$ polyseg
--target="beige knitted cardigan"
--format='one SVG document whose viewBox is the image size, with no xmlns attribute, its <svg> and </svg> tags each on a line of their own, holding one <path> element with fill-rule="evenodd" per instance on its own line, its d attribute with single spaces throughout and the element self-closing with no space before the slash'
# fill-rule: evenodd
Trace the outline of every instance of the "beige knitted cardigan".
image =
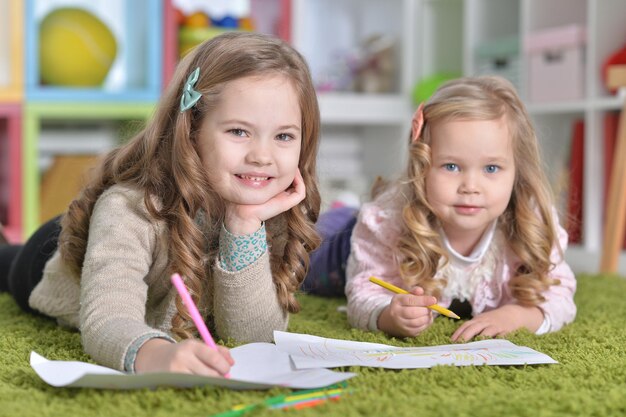
<svg viewBox="0 0 626 417">
<path fill-rule="evenodd" d="M 124 359 L 129 348 L 137 339 L 149 334 L 171 337 L 171 319 L 176 312 L 175 302 L 176 291 L 170 284 L 170 278 L 166 269 L 168 261 L 168 235 L 163 222 L 156 222 L 149 217 L 141 192 L 121 185 L 115 185 L 104 192 L 95 205 L 90 225 L 88 244 L 80 280 L 64 263 L 57 251 L 46 265 L 43 278 L 33 291 L 29 300 L 31 307 L 58 320 L 60 324 L 80 329 L 83 348 L 97 363 L 124 371 Z M 222 269 L 217 260 L 213 260 L 209 281 L 213 295 L 204 294 L 202 315 L 214 323 L 218 338 L 231 338 L 239 342 L 273 341 L 273 330 L 286 330 L 289 317 L 279 303 L 270 268 L 269 256 L 267 252 L 252 264 L 239 271 L 231 272 Z M 268 223 L 268 233 L 274 236 L 272 249 L 275 253 L 284 249 L 285 237 L 279 230 L 272 231 Z M 216 243 L 220 237 L 214 232 L 208 239 Z"/>
</svg>

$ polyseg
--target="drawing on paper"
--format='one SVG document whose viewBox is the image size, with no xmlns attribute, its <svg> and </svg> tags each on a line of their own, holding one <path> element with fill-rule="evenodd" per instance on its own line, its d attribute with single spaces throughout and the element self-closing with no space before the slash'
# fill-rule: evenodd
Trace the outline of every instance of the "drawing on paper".
<svg viewBox="0 0 626 417">
<path fill-rule="evenodd" d="M 485 340 L 461 344 L 424 347 L 397 347 L 386 345 L 323 338 L 315 336 L 293 334 L 285 332 L 275 332 L 275 340 L 278 347 L 289 353 L 297 368 L 356 366 L 383 367 L 396 369 L 411 368 L 426 368 L 439 365 L 465 366 L 474 365 L 516 365 L 550 363 L 558 363 L 550 357 L 527 347 L 516 345 L 509 341 L 502 339 Z"/>
</svg>

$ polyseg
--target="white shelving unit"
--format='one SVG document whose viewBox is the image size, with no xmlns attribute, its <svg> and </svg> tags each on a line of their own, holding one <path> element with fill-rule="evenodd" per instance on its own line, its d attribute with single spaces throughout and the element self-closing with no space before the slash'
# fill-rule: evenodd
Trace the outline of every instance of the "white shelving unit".
<svg viewBox="0 0 626 417">
<path fill-rule="evenodd" d="M 374 33 L 383 33 L 396 38 L 396 85 L 393 91 L 385 95 L 347 92 L 319 93 L 323 127 L 322 145 L 336 137 L 354 137 L 362 143 L 363 174 L 368 184 L 377 175 L 392 175 L 402 170 L 405 164 L 406 144 L 412 110 L 411 91 L 416 82 L 435 73 L 476 74 L 480 71 L 475 52 L 480 43 L 516 36 L 520 45 L 516 57 L 520 64 L 519 90 L 534 120 L 542 146 L 548 174 L 554 182 L 567 162 L 570 147 L 572 122 L 578 118 L 585 121 L 583 242 L 569 247 L 566 257 L 576 272 L 598 272 L 602 241 L 604 176 L 603 171 L 603 118 L 606 112 L 620 110 L 623 100 L 610 94 L 602 85 L 601 70 L 603 62 L 626 43 L 626 0 L 388 0 L 384 2 L 373 0 L 292 0 L 292 34 L 293 44 L 307 57 L 315 79 L 333 63 L 333 51 L 352 48 L 364 38 Z M 585 59 L 585 94 L 581 100 L 534 103 L 529 100 L 528 57 L 524 54 L 523 43 L 525 36 L 536 31 L 575 23 L 587 28 Z M 619 272 L 626 275 L 626 254 L 620 258 Z M 330 175 L 321 166 L 320 176 Z"/>
<path fill-rule="evenodd" d="M 530 33 L 539 30 L 574 24 L 580 25 L 587 28 L 584 71 L 585 94 L 581 100 L 534 103 L 529 100 L 528 58 L 520 46 L 521 78 L 520 91 L 534 120 L 542 146 L 548 174 L 554 182 L 559 171 L 567 161 L 571 139 L 572 121 L 583 118 L 585 125 L 582 244 L 570 246 L 566 254 L 567 260 L 576 272 L 598 272 L 602 245 L 603 221 L 604 160 L 603 119 L 607 112 L 621 109 L 623 100 L 610 94 L 603 86 L 601 68 L 606 59 L 626 43 L 626 26 L 623 19 L 626 14 L 626 3 L 622 0 L 466 0 L 468 1 L 451 1 L 464 10 L 465 20 L 463 49 L 465 74 L 473 74 L 476 70 L 473 51 L 479 42 L 498 36 L 517 35 L 521 41 Z M 620 274 L 626 274 L 626 256 L 622 255 L 619 268 Z"/>
<path fill-rule="evenodd" d="M 308 60 L 316 84 L 327 74 L 343 64 L 342 59 L 354 53 L 360 43 L 370 36 L 382 35 L 393 41 L 394 55 L 393 85 L 390 91 L 373 94 L 345 91 L 322 92 L 318 94 L 323 127 L 319 164 L 319 174 L 322 185 L 323 202 L 326 206 L 335 196 L 330 188 L 335 186 L 348 188 L 363 198 L 367 198 L 372 181 L 379 175 L 389 177 L 399 173 L 406 154 L 406 139 L 409 131 L 412 108 L 410 94 L 413 83 L 414 34 L 417 2 L 408 0 L 394 0 L 382 2 L 377 0 L 292 0 L 292 43 Z M 344 149 L 353 148 L 352 144 L 356 142 L 362 144 L 359 155 L 352 154 L 352 160 L 333 159 L 324 148 L 332 142 L 345 144 Z M 349 174 L 344 167 L 355 161 L 359 162 Z"/>
</svg>

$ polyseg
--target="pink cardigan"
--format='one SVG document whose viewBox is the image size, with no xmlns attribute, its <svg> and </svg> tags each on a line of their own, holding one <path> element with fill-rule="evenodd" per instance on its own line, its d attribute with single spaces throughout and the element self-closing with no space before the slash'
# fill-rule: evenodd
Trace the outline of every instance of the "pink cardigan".
<svg viewBox="0 0 626 417">
<path fill-rule="evenodd" d="M 377 320 L 381 312 L 390 302 L 394 294 L 379 286 L 369 282 L 369 277 L 374 276 L 400 287 L 408 289 L 399 276 L 399 268 L 395 258 L 395 245 L 399 237 L 402 225 L 401 215 L 402 199 L 397 188 L 379 196 L 375 201 L 364 204 L 360 211 L 358 221 L 352 234 L 350 259 L 348 259 L 346 292 L 348 303 L 348 320 L 353 327 L 374 331 L 377 330 Z M 560 284 L 551 286 L 543 294 L 546 301 L 539 306 L 544 312 L 544 322 L 548 324 L 547 332 L 556 331 L 572 321 L 577 313 L 573 298 L 576 288 L 575 276 L 570 268 L 564 261 L 556 247 L 552 250 L 551 259 L 556 266 L 549 275 L 560 280 Z M 474 315 L 516 302 L 508 289 L 508 283 L 519 259 L 507 245 L 501 249 L 502 256 L 497 257 L 491 279 L 482 281 L 475 290 L 470 301 Z M 564 229 L 558 226 L 559 245 L 566 251 L 568 237 Z M 438 299 L 438 304 L 448 308 L 452 300 L 444 298 Z M 495 237 L 490 244 L 497 244 Z M 555 220 L 558 225 L 558 219 L 555 211 Z"/>
</svg>

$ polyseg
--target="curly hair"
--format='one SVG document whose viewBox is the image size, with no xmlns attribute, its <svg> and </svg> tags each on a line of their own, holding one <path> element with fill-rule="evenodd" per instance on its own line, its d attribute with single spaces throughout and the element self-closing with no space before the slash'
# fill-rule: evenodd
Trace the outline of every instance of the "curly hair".
<svg viewBox="0 0 626 417">
<path fill-rule="evenodd" d="M 128 142 L 107 154 L 94 173 L 94 177 L 71 204 L 63 218 L 59 245 L 62 258 L 71 269 L 79 275 L 84 261 L 91 215 L 96 201 L 105 190 L 115 184 L 122 183 L 142 190 L 148 213 L 157 221 L 163 221 L 169 234 L 168 271 L 181 273 L 195 303 L 202 309 L 200 294 L 210 293 L 211 267 L 217 258 L 217 242 L 206 242 L 205 232 L 219 230 L 223 221 L 225 204 L 209 183 L 198 152 L 198 133 L 205 116 L 216 106 L 226 83 L 243 77 L 280 74 L 290 79 L 298 96 L 302 120 L 302 145 L 298 164 L 306 189 L 306 197 L 300 204 L 268 221 L 268 240 L 272 238 L 270 224 L 279 222 L 285 225 L 287 242 L 280 253 L 270 245 L 270 262 L 279 301 L 286 312 L 298 312 L 300 308 L 294 294 L 304 279 L 309 263 L 309 253 L 319 245 L 319 238 L 314 227 L 319 214 L 320 198 L 316 176 L 316 161 L 320 124 L 318 103 L 308 67 L 303 57 L 286 43 L 267 34 L 231 32 L 214 38 L 199 45 L 180 62 L 173 79 L 161 98 L 154 115 L 143 130 Z M 195 67 L 200 67 L 200 77 L 194 88 L 203 95 L 192 111 L 181 112 L 179 105 L 184 82 Z M 177 313 L 172 319 L 172 332 L 182 338 L 192 337 L 194 326 L 178 295 L 176 302 Z"/>
<path fill-rule="evenodd" d="M 506 117 L 513 144 L 513 151 L 516 170 L 511 198 L 505 211 L 499 218 L 499 225 L 512 250 L 521 259 L 509 284 L 512 295 L 521 305 L 535 306 L 545 300 L 542 294 L 549 286 L 560 283 L 547 275 L 554 266 L 550 259 L 552 248 L 558 245 L 557 231 L 552 214 L 553 202 L 551 190 L 542 166 L 538 141 L 532 124 L 525 108 L 511 83 L 501 77 L 461 77 L 440 87 L 426 103 L 423 110 L 424 124 L 420 139 L 410 144 L 408 169 L 400 184 L 408 200 L 402 209 L 403 232 L 398 242 L 398 261 L 402 278 L 409 285 L 420 285 L 429 293 L 439 297 L 446 284 L 445 276 L 440 280 L 433 279 L 442 262 L 447 262 L 447 255 L 437 232 L 439 223 L 426 197 L 426 177 L 431 165 L 430 144 L 432 140 L 432 126 L 452 120 L 494 120 Z"/>
</svg>

